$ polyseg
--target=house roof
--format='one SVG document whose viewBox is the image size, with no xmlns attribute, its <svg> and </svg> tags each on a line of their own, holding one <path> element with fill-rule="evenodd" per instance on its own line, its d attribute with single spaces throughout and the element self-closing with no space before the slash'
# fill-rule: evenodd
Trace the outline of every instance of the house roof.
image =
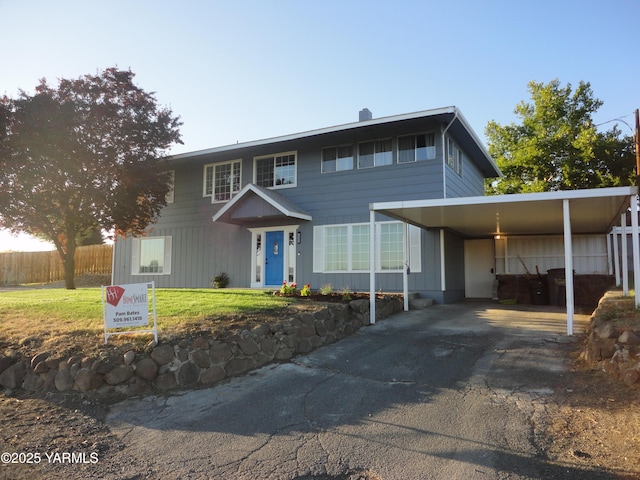
<svg viewBox="0 0 640 480">
<path fill-rule="evenodd" d="M 279 144 L 318 137 L 335 135 L 352 130 L 371 129 L 381 126 L 403 122 L 410 125 L 425 119 L 431 119 L 446 125 L 450 124 L 448 132 L 452 133 L 461 146 L 473 159 L 487 178 L 501 176 L 500 170 L 485 148 L 480 140 L 458 108 L 454 106 L 445 107 L 391 116 L 377 118 L 307 131 L 269 138 L 173 155 L 167 159 L 172 163 L 179 163 L 217 154 L 229 152 L 239 152 L 246 149 L 251 149 L 264 146 L 275 146 Z"/>
<path fill-rule="evenodd" d="M 564 230 L 563 217 L 563 203 L 565 199 L 569 201 L 571 230 L 573 234 L 608 233 L 613 226 L 620 223 L 621 215 L 629 207 L 632 195 L 637 195 L 638 187 L 616 187 L 608 188 L 507 195 L 452 198 L 446 199 L 372 203 L 370 209 L 424 228 L 441 228 L 453 231 L 466 238 L 489 238 L 499 233 L 505 235 L 562 234 Z"/>
<path fill-rule="evenodd" d="M 213 222 L 219 222 L 247 226 L 257 225 L 264 226 L 272 224 L 281 224 L 301 220 L 313 220 L 310 215 L 287 198 L 276 191 L 253 184 L 248 184 L 212 217 Z"/>
</svg>

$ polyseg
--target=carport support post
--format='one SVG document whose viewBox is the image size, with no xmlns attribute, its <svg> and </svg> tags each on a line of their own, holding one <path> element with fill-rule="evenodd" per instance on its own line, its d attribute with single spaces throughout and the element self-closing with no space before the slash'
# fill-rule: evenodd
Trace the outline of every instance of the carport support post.
<svg viewBox="0 0 640 480">
<path fill-rule="evenodd" d="M 573 264 L 572 239 L 570 216 L 570 207 L 568 199 L 563 199 L 563 214 L 564 236 L 565 264 L 565 284 L 566 298 L 567 320 L 567 335 L 573 335 L 574 299 L 574 287 Z"/>
<path fill-rule="evenodd" d="M 407 222 L 403 222 L 403 260 L 404 258 L 403 267 L 403 308 L 405 312 L 409 310 L 408 283 L 408 269 L 410 268 L 408 259 L 409 245 L 408 226 Z"/>
<path fill-rule="evenodd" d="M 629 296 L 628 267 L 628 253 L 627 240 L 628 242 L 627 233 L 627 221 L 626 212 L 621 215 L 621 255 L 622 265 L 621 270 L 623 290 L 623 296 Z"/>
<path fill-rule="evenodd" d="M 618 288 L 621 284 L 621 280 L 620 271 L 621 273 L 619 257 L 618 236 L 618 227 L 613 227 L 612 231 L 613 241 L 613 262 L 612 262 L 615 274 L 616 285 Z"/>
<path fill-rule="evenodd" d="M 370 324 L 375 324 L 376 319 L 375 304 L 375 287 L 376 289 L 375 280 L 375 211 L 370 208 L 370 252 L 369 250 L 370 261 Z"/>
<path fill-rule="evenodd" d="M 638 236 L 638 195 L 632 195 L 630 201 L 632 232 L 633 267 L 634 277 L 635 305 L 637 309 L 640 305 L 640 248 Z"/>
</svg>

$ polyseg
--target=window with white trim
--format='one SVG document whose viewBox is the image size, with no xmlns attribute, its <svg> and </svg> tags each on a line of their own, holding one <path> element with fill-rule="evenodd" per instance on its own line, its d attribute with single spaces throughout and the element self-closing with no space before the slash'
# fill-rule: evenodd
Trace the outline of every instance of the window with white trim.
<svg viewBox="0 0 640 480">
<path fill-rule="evenodd" d="M 322 151 L 322 173 L 326 173 L 339 171 L 352 170 L 353 168 L 353 149 L 352 145 L 324 148 Z"/>
<path fill-rule="evenodd" d="M 134 238 L 132 246 L 132 275 L 166 275 L 171 273 L 171 254 L 172 236 L 163 236 L 161 237 Z"/>
<path fill-rule="evenodd" d="M 291 187 L 296 185 L 296 151 L 286 153 L 254 158 L 254 181 L 257 185 L 270 188 L 287 187 Z"/>
<path fill-rule="evenodd" d="M 358 168 L 367 168 L 387 165 L 391 165 L 393 162 L 393 158 L 392 139 L 384 139 L 386 140 L 381 140 L 366 142 L 358 144 Z"/>
<path fill-rule="evenodd" d="M 370 266 L 370 237 L 369 232 L 371 226 L 367 223 L 314 226 L 314 248 L 313 269 L 314 273 L 324 273 L 369 272 Z M 401 272 L 403 265 L 403 223 L 393 221 L 376 223 L 376 259 L 375 266 L 377 272 Z M 412 272 L 421 272 L 421 229 L 410 225 L 408 229 L 409 235 L 409 244 L 408 259 Z"/>
<path fill-rule="evenodd" d="M 221 202 L 230 200 L 241 188 L 241 160 L 236 160 L 228 162 L 204 165 L 203 197 L 212 197 L 212 202 Z"/>
<path fill-rule="evenodd" d="M 324 232 L 324 264 L 323 269 L 326 271 L 342 271 L 351 270 L 349 262 L 349 233 L 350 226 L 344 225 L 340 226 L 325 227 Z"/>
<path fill-rule="evenodd" d="M 462 167 L 464 159 L 464 153 L 458 146 L 451 138 L 452 137 L 447 137 L 446 148 L 446 153 L 447 165 L 453 169 L 458 175 L 462 176 Z"/>
<path fill-rule="evenodd" d="M 385 271 L 398 271 L 402 269 L 403 261 L 403 227 L 402 223 L 383 223 L 379 225 L 379 245 L 380 249 L 379 254 L 379 269 Z"/>
<path fill-rule="evenodd" d="M 398 163 L 405 163 L 436 159 L 435 134 L 431 133 L 427 134 L 411 135 L 398 137 Z"/>
<path fill-rule="evenodd" d="M 353 271 L 368 271 L 370 266 L 369 263 L 370 245 L 369 225 L 352 225 L 351 228 L 351 250 L 352 254 L 351 259 L 351 266 Z"/>
</svg>

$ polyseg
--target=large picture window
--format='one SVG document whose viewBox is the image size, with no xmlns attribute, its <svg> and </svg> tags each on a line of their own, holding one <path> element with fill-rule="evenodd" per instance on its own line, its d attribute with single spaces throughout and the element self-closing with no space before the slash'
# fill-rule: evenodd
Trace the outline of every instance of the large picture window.
<svg viewBox="0 0 640 480">
<path fill-rule="evenodd" d="M 132 254 L 132 275 L 165 275 L 171 273 L 171 236 L 140 238 L 133 239 Z"/>
<path fill-rule="evenodd" d="M 402 269 L 403 261 L 403 225 L 400 223 L 384 223 L 379 225 L 379 247 L 380 251 L 379 256 L 379 269 L 385 271 L 397 271 Z"/>
<path fill-rule="evenodd" d="M 267 187 L 284 187 L 296 185 L 296 153 L 292 152 L 290 153 L 280 154 L 272 156 L 256 158 L 254 161 L 254 172 L 255 183 L 260 186 Z"/>
<path fill-rule="evenodd" d="M 241 160 L 236 161 L 214 164 L 205 165 L 203 192 L 203 196 L 208 197 L 212 197 L 212 202 L 220 202 L 230 200 L 234 195 L 240 191 L 241 185 Z"/>
<path fill-rule="evenodd" d="M 317 273 L 340 272 L 369 272 L 370 266 L 370 224 L 341 224 L 341 225 L 314 226 L 314 250 L 313 271 Z M 376 224 L 376 271 L 383 272 L 401 272 L 403 267 L 403 224 L 399 222 L 382 222 Z M 421 272 L 421 252 L 420 229 L 409 225 L 409 248 L 408 257 L 412 272 Z"/>
<path fill-rule="evenodd" d="M 398 163 L 405 163 L 436 159 L 435 134 L 429 133 L 430 134 L 425 134 L 405 136 L 398 138 Z"/>
<path fill-rule="evenodd" d="M 348 243 L 349 226 L 326 227 L 324 234 L 325 259 L 324 264 L 324 269 L 328 271 L 340 271 L 349 270 L 349 252 Z"/>
</svg>

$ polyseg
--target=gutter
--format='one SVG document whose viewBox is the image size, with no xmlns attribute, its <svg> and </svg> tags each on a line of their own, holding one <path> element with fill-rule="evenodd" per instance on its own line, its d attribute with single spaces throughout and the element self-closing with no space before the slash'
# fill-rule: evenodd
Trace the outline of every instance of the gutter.
<svg viewBox="0 0 640 480">
<path fill-rule="evenodd" d="M 446 177 L 446 156 L 447 150 L 445 142 L 445 137 L 446 133 L 451 126 L 458 117 L 458 109 L 454 106 L 454 115 L 452 119 L 446 127 L 441 134 L 442 138 L 443 154 L 442 160 L 443 170 L 442 177 L 443 175 L 443 198 L 447 198 Z"/>
</svg>

